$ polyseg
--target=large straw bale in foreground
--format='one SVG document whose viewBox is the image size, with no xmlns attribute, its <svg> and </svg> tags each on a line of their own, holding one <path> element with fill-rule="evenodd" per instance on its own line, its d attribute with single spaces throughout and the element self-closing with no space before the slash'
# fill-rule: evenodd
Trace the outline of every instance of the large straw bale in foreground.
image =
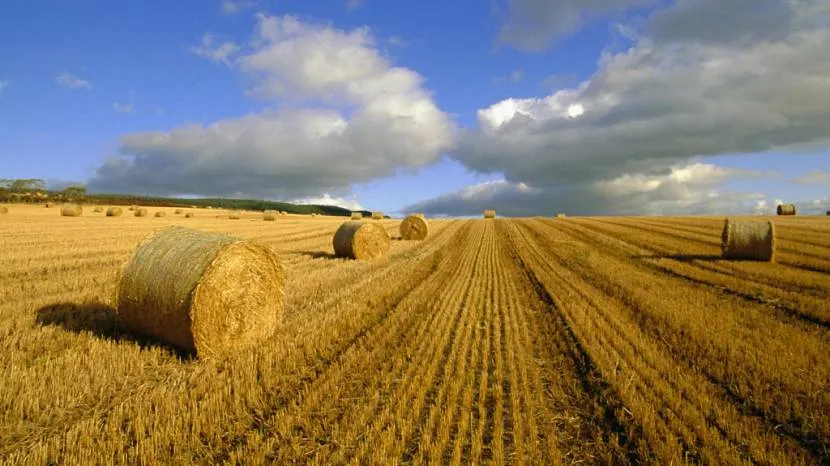
<svg viewBox="0 0 830 466">
<path fill-rule="evenodd" d="M 82 215 L 83 209 L 80 205 L 74 204 L 63 204 L 61 207 L 61 216 L 77 217 Z"/>
<path fill-rule="evenodd" d="M 777 206 L 777 215 L 797 215 L 797 210 L 795 204 L 781 204 Z"/>
<path fill-rule="evenodd" d="M 263 220 L 266 221 L 275 221 L 277 217 L 277 212 L 273 210 L 265 210 L 263 213 Z"/>
<path fill-rule="evenodd" d="M 723 257 L 727 259 L 734 259 L 753 260 L 775 262 L 775 227 L 771 221 L 751 221 L 726 219 L 722 235 L 722 249 Z"/>
<path fill-rule="evenodd" d="M 109 207 L 106 212 L 106 216 L 111 217 L 116 217 L 121 216 L 123 212 L 121 208 L 117 207 Z"/>
<path fill-rule="evenodd" d="M 144 217 L 148 216 L 149 212 L 147 208 L 135 208 L 134 212 L 134 216 L 139 217 Z"/>
<path fill-rule="evenodd" d="M 352 212 L 351 215 L 351 219 L 354 220 L 360 220 L 364 217 L 363 216 L 361 212 Z"/>
<path fill-rule="evenodd" d="M 496 216 L 496 211 L 494 210 L 484 210 L 483 213 L 483 215 L 485 219 L 494 219 Z"/>
<path fill-rule="evenodd" d="M 223 235 L 206 233 L 179 227 L 170 227 L 143 241 L 120 271 L 117 300 L 119 318 L 133 331 L 154 337 L 188 351 L 195 351 L 202 358 L 215 357 L 234 349 L 252 346 L 272 336 L 282 316 L 284 303 L 284 274 L 278 256 L 270 246 Z"/>
<path fill-rule="evenodd" d="M 359 260 L 380 258 L 386 255 L 390 248 L 391 239 L 384 228 L 378 224 L 362 221 L 347 221 L 342 224 L 335 233 L 333 240 L 335 255 L 341 257 L 348 257 Z"/>
<path fill-rule="evenodd" d="M 401 238 L 405 240 L 424 240 L 428 234 L 428 223 L 425 217 L 421 214 L 414 214 L 406 217 L 401 223 L 399 227 Z"/>
</svg>

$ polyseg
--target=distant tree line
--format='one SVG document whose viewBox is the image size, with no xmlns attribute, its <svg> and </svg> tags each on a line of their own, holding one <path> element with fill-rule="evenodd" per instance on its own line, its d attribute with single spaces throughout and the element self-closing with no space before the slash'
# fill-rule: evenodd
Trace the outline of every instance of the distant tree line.
<svg viewBox="0 0 830 466">
<path fill-rule="evenodd" d="M 85 202 L 87 197 L 87 191 L 85 186 L 81 185 L 72 185 L 67 187 L 62 190 L 48 190 L 45 183 L 42 179 L 34 178 L 30 178 L 10 179 L 0 178 L 0 202 L 10 202 L 29 203 L 53 201 L 58 202 Z"/>
</svg>

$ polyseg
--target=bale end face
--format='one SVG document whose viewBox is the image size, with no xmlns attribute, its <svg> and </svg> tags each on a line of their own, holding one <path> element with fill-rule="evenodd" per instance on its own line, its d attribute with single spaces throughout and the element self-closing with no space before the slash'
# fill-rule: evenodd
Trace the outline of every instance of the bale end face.
<svg viewBox="0 0 830 466">
<path fill-rule="evenodd" d="M 117 301 L 119 318 L 133 331 L 152 336 L 187 351 L 195 351 L 200 358 L 214 358 L 234 350 L 255 345 L 272 336 L 279 324 L 284 307 L 284 274 L 276 252 L 269 246 L 227 236 L 200 232 L 172 226 L 143 241 L 122 268 L 119 276 Z"/>
<path fill-rule="evenodd" d="M 415 214 L 407 217 L 402 221 L 399 227 L 401 238 L 405 240 L 425 240 L 428 234 L 428 223 L 425 217 L 421 214 Z"/>
<path fill-rule="evenodd" d="M 134 212 L 134 216 L 137 217 L 144 217 L 148 216 L 149 212 L 148 209 L 144 208 L 136 208 Z"/>
<path fill-rule="evenodd" d="M 788 215 L 797 215 L 797 209 L 795 204 L 781 204 L 777 206 L 777 215 L 783 216 Z"/>
<path fill-rule="evenodd" d="M 724 259 L 741 260 L 749 260 L 775 262 L 775 227 L 771 221 L 762 222 L 727 219 L 724 224 L 722 235 L 722 255 Z"/>
<path fill-rule="evenodd" d="M 61 208 L 61 216 L 73 217 L 77 217 L 82 215 L 83 209 L 80 205 L 74 204 L 64 204 Z"/>
<path fill-rule="evenodd" d="M 333 240 L 333 245 L 336 256 L 362 260 L 374 259 L 386 256 L 391 246 L 391 239 L 386 231 L 381 225 L 363 221 L 347 221 L 342 224 L 335 233 Z"/>
</svg>

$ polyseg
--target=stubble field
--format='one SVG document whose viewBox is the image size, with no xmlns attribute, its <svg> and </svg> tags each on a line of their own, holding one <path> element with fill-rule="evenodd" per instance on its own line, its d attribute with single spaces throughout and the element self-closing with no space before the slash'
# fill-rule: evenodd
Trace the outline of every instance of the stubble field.
<svg viewBox="0 0 830 466">
<path fill-rule="evenodd" d="M 721 218 L 610 218 L 433 220 L 426 242 L 394 241 L 387 259 L 363 262 L 332 258 L 331 236 L 344 218 L 287 216 L 268 223 L 252 212 L 237 220 L 214 218 L 223 211 L 197 209 L 195 219 L 169 213 L 164 218 L 123 216 L 110 219 L 87 208 L 82 218 L 61 217 L 56 208 L 14 206 L 0 218 L 0 464 L 186 464 L 199 463 L 294 464 L 559 464 L 596 463 L 813 464 L 830 462 L 830 218 L 777 218 L 778 263 L 720 261 Z M 286 314 L 278 334 L 265 344 L 218 361 L 202 362 L 124 330 L 112 309 L 117 270 L 143 237 L 172 224 L 259 240 L 277 248 L 286 267 Z M 399 222 L 382 220 L 393 238 Z"/>
</svg>

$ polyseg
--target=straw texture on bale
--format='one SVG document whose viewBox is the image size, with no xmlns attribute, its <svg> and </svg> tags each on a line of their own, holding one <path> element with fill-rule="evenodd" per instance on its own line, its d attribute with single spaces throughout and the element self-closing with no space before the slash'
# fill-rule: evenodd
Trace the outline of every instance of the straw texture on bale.
<svg viewBox="0 0 830 466">
<path fill-rule="evenodd" d="M 751 260 L 775 262 L 775 228 L 773 223 L 768 220 L 763 222 L 726 219 L 722 235 L 722 251 L 724 259 L 732 259 Z"/>
<path fill-rule="evenodd" d="M 117 207 L 109 207 L 106 212 L 106 216 L 111 217 L 116 217 L 121 216 L 123 212 L 121 208 Z"/>
<path fill-rule="evenodd" d="M 158 211 L 153 215 L 156 217 L 164 217 L 166 216 L 166 212 L 164 211 Z"/>
<path fill-rule="evenodd" d="M 0 206 L 0 214 L 7 214 L 9 211 L 8 207 L 4 206 Z"/>
<path fill-rule="evenodd" d="M 351 215 L 351 219 L 354 220 L 359 220 L 363 218 L 363 216 L 361 212 L 352 212 Z"/>
<path fill-rule="evenodd" d="M 148 209 L 144 208 L 136 208 L 134 212 L 134 216 L 139 217 L 144 217 L 148 216 L 149 212 Z"/>
<path fill-rule="evenodd" d="M 377 224 L 361 221 L 347 221 L 342 224 L 335 233 L 333 240 L 335 255 L 339 257 L 347 257 L 360 260 L 381 258 L 386 255 L 390 248 L 391 239 L 385 229 Z"/>
<path fill-rule="evenodd" d="M 263 220 L 266 221 L 275 221 L 277 216 L 277 212 L 273 210 L 265 210 L 263 214 Z"/>
<path fill-rule="evenodd" d="M 174 214 L 181 214 L 183 213 L 183 209 L 175 209 Z"/>
<path fill-rule="evenodd" d="M 378 211 L 373 211 L 375 212 L 372 212 L 371 218 L 375 220 L 380 220 L 384 218 L 384 214 L 383 213 Z"/>
<path fill-rule="evenodd" d="M 94 209 L 93 207 L 93 212 L 98 213 L 103 212 L 103 208 L 101 207 L 95 207 Z"/>
<path fill-rule="evenodd" d="M 184 214 L 185 218 L 190 218 L 194 217 L 194 213 L 190 212 L 188 212 Z"/>
<path fill-rule="evenodd" d="M 428 223 L 425 216 L 416 214 L 407 216 L 401 223 L 399 227 L 401 238 L 405 240 L 425 240 L 428 234 Z"/>
<path fill-rule="evenodd" d="M 195 351 L 200 358 L 214 358 L 233 350 L 255 345 L 272 336 L 281 321 L 284 305 L 284 273 L 276 252 L 269 246 L 223 235 L 206 233 L 178 227 L 163 230 L 140 243 L 133 254 L 120 270 L 116 299 L 118 316 L 132 331 L 157 338 L 187 351 Z"/>
<path fill-rule="evenodd" d="M 64 204 L 61 208 L 61 215 L 64 216 L 74 217 L 81 216 L 83 211 L 82 206 L 75 204 Z"/>
<path fill-rule="evenodd" d="M 228 218 L 231 219 L 235 219 L 237 220 L 241 218 L 241 216 L 239 212 L 235 211 L 230 211 L 228 214 Z"/>
<path fill-rule="evenodd" d="M 496 211 L 494 210 L 486 210 L 482 212 L 485 219 L 494 219 L 496 216 Z"/>
<path fill-rule="evenodd" d="M 797 215 L 797 210 L 795 204 L 781 204 L 777 206 L 777 215 Z"/>
</svg>

